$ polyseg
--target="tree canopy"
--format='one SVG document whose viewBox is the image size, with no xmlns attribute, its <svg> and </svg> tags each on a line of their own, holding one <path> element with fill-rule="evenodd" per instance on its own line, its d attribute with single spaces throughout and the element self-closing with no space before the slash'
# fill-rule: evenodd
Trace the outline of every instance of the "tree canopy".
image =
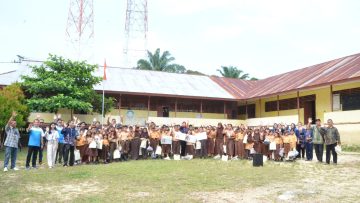
<svg viewBox="0 0 360 203">
<path fill-rule="evenodd" d="M 75 111 L 84 112 L 89 112 L 94 111 L 99 112 L 99 109 L 92 107 L 98 107 L 101 100 L 95 99 L 100 96 L 94 91 L 93 87 L 101 82 L 102 78 L 94 76 L 93 73 L 98 66 L 88 64 L 84 61 L 74 61 L 50 54 L 48 59 L 42 65 L 36 66 L 31 66 L 32 74 L 22 76 L 23 81 L 22 86 L 28 96 L 27 103 L 29 107 L 32 111 L 51 112 L 56 112 L 62 108 L 70 109 Z M 106 102 L 111 103 L 112 98 L 108 98 Z M 109 111 L 111 109 L 105 109 L 105 112 Z M 101 111 L 101 102 L 100 104 L 100 113 Z"/>
<path fill-rule="evenodd" d="M 146 70 L 150 70 L 167 72 L 180 73 L 185 73 L 186 70 L 184 66 L 177 64 L 172 63 L 175 59 L 170 53 L 169 51 L 165 51 L 162 53 L 160 53 L 160 48 L 156 49 L 154 53 L 147 51 L 147 59 L 142 59 L 138 60 L 137 65 L 137 69 Z"/>
<path fill-rule="evenodd" d="M 245 73 L 241 70 L 234 66 L 222 66 L 221 69 L 216 70 L 224 77 L 230 78 L 234 78 L 246 80 L 249 79 L 249 74 L 247 73 Z M 249 80 L 256 80 L 258 79 L 253 77 Z"/>
<path fill-rule="evenodd" d="M 0 90 L 0 127 L 4 127 L 12 114 L 13 111 L 16 111 L 17 115 L 15 118 L 17 122 L 17 126 L 20 127 L 25 126 L 26 122 L 27 119 L 30 113 L 29 109 L 26 104 L 25 100 L 25 96 L 21 88 L 19 83 L 14 83 L 8 86 L 7 86 Z"/>
</svg>

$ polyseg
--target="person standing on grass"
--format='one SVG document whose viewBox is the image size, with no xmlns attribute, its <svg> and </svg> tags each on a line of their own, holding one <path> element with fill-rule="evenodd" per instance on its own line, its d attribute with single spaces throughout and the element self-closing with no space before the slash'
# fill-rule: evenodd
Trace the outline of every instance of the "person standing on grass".
<svg viewBox="0 0 360 203">
<path fill-rule="evenodd" d="M 301 158 L 304 159 L 305 157 L 305 143 L 306 145 L 305 136 L 306 129 L 303 127 L 301 122 L 299 122 L 297 128 L 296 127 L 295 133 L 297 137 L 297 142 L 296 149 L 299 153 L 297 157 L 297 158 Z"/>
<path fill-rule="evenodd" d="M 323 136 L 324 132 L 324 130 L 321 126 L 321 121 L 320 119 L 316 119 L 316 125 L 314 126 L 312 126 L 311 125 L 312 121 L 312 120 L 310 117 L 308 120 L 308 126 L 311 126 L 311 131 L 312 129 L 313 141 L 313 145 L 317 159 L 320 162 L 322 162 L 323 156 L 324 140 Z"/>
<path fill-rule="evenodd" d="M 47 159 L 49 168 L 53 168 L 55 164 L 55 160 L 58 144 L 58 139 L 59 137 L 58 132 L 56 129 L 56 125 L 55 123 L 51 123 L 50 125 L 50 129 L 49 127 L 46 128 L 45 137 L 47 141 Z"/>
<path fill-rule="evenodd" d="M 332 119 L 328 119 L 327 122 L 328 127 L 323 129 L 325 130 L 325 131 L 324 140 L 325 138 L 326 152 L 326 163 L 329 164 L 330 164 L 331 154 L 329 153 L 332 153 L 333 157 L 333 163 L 336 164 L 337 164 L 337 151 L 336 153 L 335 148 L 337 145 L 341 145 L 340 139 L 340 135 L 337 128 L 335 127 L 334 127 Z"/>
<path fill-rule="evenodd" d="M 11 168 L 9 169 L 13 169 L 15 171 L 19 170 L 16 166 L 17 151 L 18 147 L 18 143 L 20 138 L 20 134 L 18 129 L 16 127 L 16 120 L 15 122 L 16 112 L 14 111 L 13 110 L 12 114 L 5 127 L 5 131 L 7 136 L 5 142 L 4 141 L 5 151 L 4 169 L 4 173 L 8 171 L 8 164 L 11 156 Z"/>
<path fill-rule="evenodd" d="M 74 154 L 75 144 L 75 140 L 78 135 L 78 131 L 76 130 L 76 126 L 74 122 L 75 121 L 69 121 L 67 125 L 66 123 L 62 131 L 62 133 L 64 136 L 64 147 L 63 145 L 64 151 L 63 157 L 64 155 L 64 162 L 63 166 L 66 167 L 69 165 L 72 166 L 74 165 Z M 69 158 L 69 153 L 70 155 L 70 161 Z"/>
<path fill-rule="evenodd" d="M 313 131 L 312 131 L 310 126 L 307 126 L 307 128 L 305 134 L 305 141 L 306 157 L 306 161 L 312 161 L 313 157 Z"/>
<path fill-rule="evenodd" d="M 43 161 L 43 150 L 46 144 L 46 139 L 45 137 L 41 138 L 43 139 L 42 145 L 40 146 L 39 153 L 39 165 L 42 165 Z M 40 125 L 39 123 L 39 127 L 43 130 L 44 133 L 46 129 L 46 128 L 45 124 L 44 119 L 39 119 Z M 39 115 L 38 117 L 40 117 Z"/>
<path fill-rule="evenodd" d="M 59 165 L 60 164 L 62 164 L 62 160 L 64 152 L 64 147 L 63 149 L 64 143 L 64 136 L 62 132 L 62 131 L 64 127 L 64 122 L 60 118 L 54 121 L 57 123 L 56 128 L 57 132 L 58 130 L 59 137 L 58 142 L 58 146 L 55 159 L 55 164 L 56 164 L 58 160 Z"/>
<path fill-rule="evenodd" d="M 186 150 L 187 144 L 186 144 L 187 142 L 183 140 L 180 140 L 180 144 L 181 148 L 180 147 L 181 153 L 180 152 L 181 156 L 181 157 L 185 157 L 186 155 Z M 180 132 L 186 134 L 188 134 L 189 128 L 189 123 L 184 121 L 179 129 Z"/>
<path fill-rule="evenodd" d="M 36 161 L 39 150 L 43 143 L 44 132 L 43 131 L 40 127 L 40 123 L 39 119 L 35 119 L 33 123 L 29 125 L 26 131 L 29 133 L 28 150 L 26 161 L 26 169 L 30 169 L 30 161 L 32 158 L 32 167 L 35 168 L 36 168 Z"/>
</svg>

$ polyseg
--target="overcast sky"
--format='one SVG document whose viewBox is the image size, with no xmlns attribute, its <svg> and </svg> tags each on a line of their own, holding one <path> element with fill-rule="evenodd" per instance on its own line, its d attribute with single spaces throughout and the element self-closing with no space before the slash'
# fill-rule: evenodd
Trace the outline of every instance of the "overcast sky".
<svg viewBox="0 0 360 203">
<path fill-rule="evenodd" d="M 148 48 L 152 51 L 159 47 L 163 50 L 168 50 L 176 59 L 176 63 L 184 65 L 188 69 L 198 70 L 207 74 L 217 74 L 216 70 L 222 65 L 231 65 L 236 66 L 255 77 L 262 78 L 360 52 L 360 0 L 341 0 L 337 1 L 327 0 L 250 0 L 246 1 L 238 0 L 148 0 L 149 19 Z M 0 0 L 0 61 L 10 61 L 16 59 L 17 54 L 33 59 L 43 60 L 47 58 L 48 52 L 69 57 L 73 57 L 73 48 L 66 43 L 65 32 L 70 0 Z M 94 0 L 95 34 L 90 62 L 102 64 L 105 57 L 109 66 L 124 66 L 124 58 L 123 54 L 126 0 Z"/>
</svg>

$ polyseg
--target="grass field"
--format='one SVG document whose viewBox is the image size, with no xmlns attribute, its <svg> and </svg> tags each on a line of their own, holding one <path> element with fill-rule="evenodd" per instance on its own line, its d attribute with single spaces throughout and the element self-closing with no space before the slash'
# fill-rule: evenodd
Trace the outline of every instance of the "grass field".
<svg viewBox="0 0 360 203">
<path fill-rule="evenodd" d="M 313 162 L 298 161 L 294 163 L 282 163 L 266 162 L 264 167 L 254 168 L 250 161 L 233 161 L 225 162 L 209 159 L 204 160 L 178 161 L 152 160 L 122 162 L 105 165 L 86 165 L 64 168 L 59 166 L 53 170 L 43 166 L 36 170 L 0 172 L 0 202 L 139 202 L 280 202 L 284 201 L 295 202 L 355 202 L 360 200 L 359 190 L 360 186 L 360 154 L 353 153 L 340 155 L 338 165 L 326 165 Z M 26 152 L 22 151 L 19 155 L 18 165 L 23 169 Z M 0 164 L 3 165 L 4 153 L 0 152 Z"/>
</svg>

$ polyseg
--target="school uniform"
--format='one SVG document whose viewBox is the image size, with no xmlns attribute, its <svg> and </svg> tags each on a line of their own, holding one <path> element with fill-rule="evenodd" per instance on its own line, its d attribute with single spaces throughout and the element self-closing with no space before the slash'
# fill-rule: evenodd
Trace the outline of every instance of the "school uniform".
<svg viewBox="0 0 360 203">
<path fill-rule="evenodd" d="M 224 143 L 224 139 L 223 128 L 217 128 L 216 132 L 215 147 L 214 153 L 215 155 L 219 155 L 222 156 L 224 152 L 223 147 Z"/>
<path fill-rule="evenodd" d="M 240 133 L 242 132 L 236 134 L 235 147 L 235 155 L 239 156 L 238 157 L 242 159 L 245 158 L 245 146 L 243 142 L 244 137 L 244 133 Z"/>
<path fill-rule="evenodd" d="M 227 132 L 226 137 L 226 141 L 227 139 L 226 145 L 227 155 L 231 156 L 232 158 L 235 154 L 235 144 L 234 137 L 232 135 L 233 131 L 229 131 L 231 132 Z"/>
<path fill-rule="evenodd" d="M 276 136 L 274 139 L 274 140 L 276 144 L 276 149 L 274 155 L 275 153 L 274 157 L 275 155 L 275 160 L 280 160 L 281 157 L 279 153 L 280 153 L 281 148 L 283 144 L 283 139 L 280 137 Z"/>
<path fill-rule="evenodd" d="M 208 155 L 209 155 L 213 156 L 215 151 L 215 137 L 213 132 L 211 130 L 209 134 L 208 133 L 207 146 L 207 151 Z"/>
<path fill-rule="evenodd" d="M 139 158 L 140 144 L 141 146 L 140 134 L 139 132 L 135 132 L 134 134 L 134 138 L 131 139 L 130 144 L 130 151 L 131 159 L 134 160 L 138 160 Z"/>
<path fill-rule="evenodd" d="M 306 144 L 305 142 L 306 155 L 306 159 L 310 161 L 313 159 L 313 135 L 311 130 L 306 130 L 305 135 Z"/>
</svg>

